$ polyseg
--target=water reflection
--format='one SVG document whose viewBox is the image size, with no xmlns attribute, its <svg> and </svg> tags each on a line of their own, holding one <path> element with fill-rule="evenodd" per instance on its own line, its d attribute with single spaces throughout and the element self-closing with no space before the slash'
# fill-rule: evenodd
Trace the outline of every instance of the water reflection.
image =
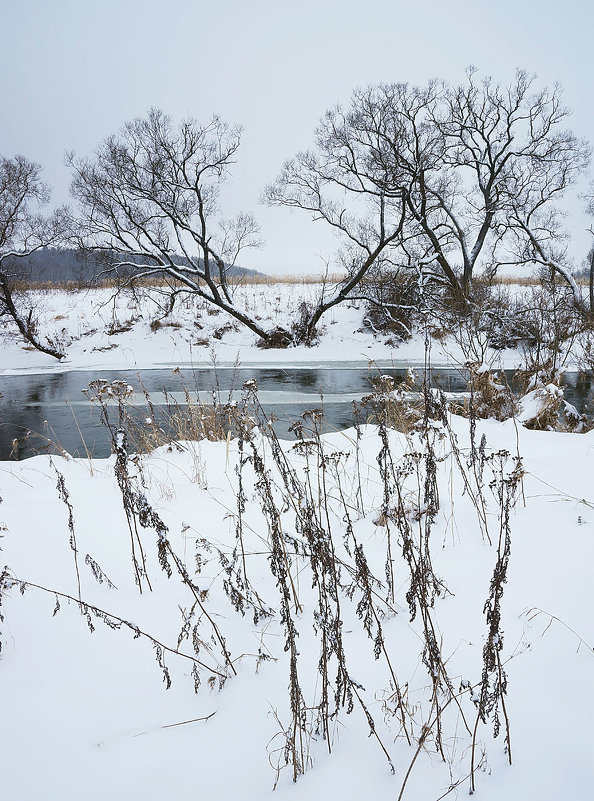
<svg viewBox="0 0 594 801">
<path fill-rule="evenodd" d="M 0 402 L 0 461 L 10 457 L 14 439 L 19 440 L 12 455 L 22 459 L 59 442 L 64 449 L 76 456 L 85 456 L 87 451 L 98 458 L 110 453 L 109 434 L 100 421 L 99 411 L 88 402 L 82 392 L 94 378 L 125 381 L 135 388 L 141 402 L 143 392 L 162 398 L 164 391 L 183 402 L 184 392 L 217 392 L 221 403 L 228 402 L 232 389 L 239 390 L 245 380 L 257 379 L 265 411 L 276 416 L 275 429 L 280 437 L 290 436 L 287 428 L 305 409 L 324 406 L 326 430 L 340 430 L 353 424 L 352 398 L 369 394 L 373 378 L 380 374 L 363 367 L 340 369 L 324 367 L 299 367 L 283 369 L 276 366 L 271 368 L 205 369 L 174 371 L 169 369 L 104 371 L 96 375 L 87 371 L 77 371 L 44 375 L 6 376 L 0 378 L 0 388 L 4 397 Z M 565 398 L 581 411 L 591 411 L 594 383 L 592 375 L 574 372 L 564 376 Z M 468 376 L 464 370 L 444 369 L 431 370 L 431 384 L 447 392 L 458 393 L 466 391 Z M 407 368 L 382 368 L 380 373 L 392 375 L 398 383 L 407 377 Z M 140 416 L 147 412 L 140 405 L 134 412 Z M 507 378 L 513 386 L 513 373 L 507 372 Z M 27 432 L 35 432 L 36 436 L 27 441 Z M 165 409 L 157 407 L 157 412 L 161 417 Z"/>
</svg>

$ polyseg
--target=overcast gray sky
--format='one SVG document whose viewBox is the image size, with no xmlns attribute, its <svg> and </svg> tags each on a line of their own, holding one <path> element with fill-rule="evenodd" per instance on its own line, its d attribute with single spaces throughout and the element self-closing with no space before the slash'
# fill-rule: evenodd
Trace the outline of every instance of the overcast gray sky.
<svg viewBox="0 0 594 801">
<path fill-rule="evenodd" d="M 245 128 L 239 160 L 224 200 L 226 214 L 249 209 L 259 219 L 266 245 L 248 256 L 246 264 L 274 273 L 319 272 L 335 241 L 303 215 L 257 205 L 264 186 L 274 178 L 285 159 L 308 147 L 318 118 L 333 104 L 347 101 L 354 87 L 382 81 L 421 84 L 433 76 L 458 82 L 471 63 L 500 82 L 510 81 L 517 66 L 538 74 L 540 85 L 562 84 L 567 105 L 574 111 L 570 124 L 576 133 L 594 142 L 593 54 L 594 4 L 591 0 L 422 0 L 218 0 L 0 0 L 3 36 L 0 51 L 0 155 L 21 153 L 41 164 L 58 202 L 68 201 L 69 172 L 64 165 L 64 151 L 73 150 L 79 155 L 90 154 L 104 137 L 155 105 L 177 119 L 190 115 L 204 121 L 214 113 Z M 588 221 L 576 214 L 572 224 L 579 237 L 576 254 L 589 243 L 583 232 Z"/>
</svg>

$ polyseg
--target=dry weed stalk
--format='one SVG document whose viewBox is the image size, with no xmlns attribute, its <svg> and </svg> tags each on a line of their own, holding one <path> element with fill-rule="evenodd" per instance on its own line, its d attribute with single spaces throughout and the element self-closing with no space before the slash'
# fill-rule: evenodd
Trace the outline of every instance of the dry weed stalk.
<svg viewBox="0 0 594 801">
<path fill-rule="evenodd" d="M 483 668 L 475 722 L 472 739 L 471 760 L 470 793 L 475 792 L 475 760 L 476 740 L 479 721 L 486 723 L 489 718 L 493 720 L 494 736 L 498 736 L 501 725 L 499 711 L 501 707 L 505 725 L 505 748 L 510 766 L 512 762 L 510 723 L 505 700 L 507 693 L 507 676 L 501 660 L 504 639 L 501 624 L 501 605 L 511 552 L 511 537 L 510 512 L 516 500 L 523 475 L 522 460 L 518 457 L 513 458 L 511 469 L 506 470 L 506 464 L 510 457 L 509 452 L 503 450 L 490 455 L 489 461 L 493 474 L 493 478 L 489 485 L 495 496 L 498 503 L 499 531 L 496 561 L 489 588 L 489 593 L 483 609 L 488 627 L 487 637 L 483 650 Z"/>
<path fill-rule="evenodd" d="M 216 580 L 235 611 L 280 627 L 288 664 L 287 701 L 291 720 L 282 724 L 282 713 L 276 713 L 283 745 L 277 752 L 277 777 L 286 764 L 295 781 L 312 763 L 312 744 L 319 736 L 331 752 L 340 718 L 358 708 L 391 767 L 396 770 L 362 684 L 351 675 L 349 641 L 342 636 L 345 619 L 357 621 L 385 678 L 384 722 L 394 721 L 396 737 L 411 748 L 410 762 L 402 768 L 399 799 L 403 797 L 420 754 L 433 749 L 454 775 L 450 736 L 469 744 L 469 774 L 452 779 L 452 789 L 468 779 L 475 790 L 475 773 L 483 762 L 478 739 L 479 724 L 492 719 L 496 736 L 504 717 L 506 750 L 511 761 L 510 725 L 506 705 L 507 681 L 502 661 L 501 603 L 510 554 L 510 514 L 523 475 L 519 458 L 508 468 L 509 453 L 489 454 L 484 438 L 476 444 L 476 414 L 470 409 L 470 448 L 463 452 L 452 427 L 444 396 L 424 384 L 422 413 L 403 435 L 393 433 L 394 403 L 404 404 L 404 395 L 395 398 L 393 379 L 382 376 L 364 405 L 374 413 L 378 447 L 375 465 L 362 465 L 361 428 L 357 423 L 355 442 L 344 450 L 331 447 L 322 435 L 323 414 L 319 409 L 307 412 L 291 427 L 297 441 L 291 446 L 279 441 L 258 400 L 255 380 L 244 383 L 242 402 L 220 408 L 236 438 L 234 538 L 228 548 L 199 538 L 196 568 L 200 572 L 204 552 L 216 553 L 222 568 Z M 57 610 L 61 599 L 75 600 L 91 629 L 93 617 L 113 628 L 128 627 L 151 642 L 167 687 L 171 679 L 165 659 L 175 654 L 191 660 L 194 686 L 198 691 L 202 669 L 221 685 L 236 670 L 223 633 L 206 605 L 207 597 L 171 543 L 167 525 L 149 501 L 141 460 L 129 457 L 127 439 L 129 386 L 96 381 L 89 389 L 112 435 L 116 476 L 128 526 L 135 580 L 140 590 L 151 588 L 140 531 L 155 532 L 159 565 L 170 578 L 177 577 L 190 602 L 180 606 L 182 624 L 176 647 L 168 646 L 118 617 L 84 601 L 79 585 L 78 598 L 2 574 L 2 590 L 36 588 L 55 596 Z M 490 544 L 488 501 L 485 491 L 485 475 L 490 469 L 499 525 L 496 562 L 484 608 L 488 628 L 480 679 L 455 688 L 439 622 L 440 602 L 449 591 L 434 567 L 435 532 L 441 515 L 440 484 L 446 461 L 459 473 L 485 541 Z M 411 697 L 394 639 L 399 627 L 396 612 L 402 595 L 421 643 L 419 657 L 428 677 L 426 695 Z M 278 594 L 277 604 L 269 605 L 257 593 L 251 571 L 253 523 L 250 515 L 256 506 L 266 532 L 258 531 L 259 555 L 265 560 Z M 299 641 L 312 633 L 318 650 L 313 676 L 300 652 Z M 383 535 L 379 561 L 370 557 L 364 532 L 375 524 Z M 69 530 L 77 568 L 78 555 L 71 504 L 62 478 L 57 490 L 69 510 Z M 114 586 L 88 554 L 86 560 L 97 580 Z M 364 466 L 379 480 L 379 489 L 372 490 L 362 478 Z M 108 418 L 107 398 L 115 400 L 118 424 Z M 477 707 L 474 727 L 466 721 L 473 698 Z M 204 620 L 209 624 L 210 640 L 205 645 L 201 633 Z M 223 652 L 221 665 L 213 658 L 212 643 Z M 214 660 L 211 666 L 198 655 L 203 648 Z M 180 651 L 184 642 L 192 644 L 193 654 Z M 260 650 L 257 662 L 274 657 Z"/>
</svg>

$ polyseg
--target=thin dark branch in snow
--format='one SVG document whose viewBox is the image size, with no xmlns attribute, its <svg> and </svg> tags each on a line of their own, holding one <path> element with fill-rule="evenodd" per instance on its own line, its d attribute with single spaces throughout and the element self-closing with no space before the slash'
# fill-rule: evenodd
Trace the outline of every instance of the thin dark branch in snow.
<svg viewBox="0 0 594 801">
<path fill-rule="evenodd" d="M 217 676 L 224 681 L 227 677 L 215 668 L 198 659 L 193 655 L 184 653 L 167 645 L 149 633 L 141 629 L 135 624 L 97 606 L 78 599 L 68 594 L 7 574 L 3 574 L 3 582 L 2 590 L 6 591 L 12 587 L 18 587 L 21 593 L 29 588 L 36 589 L 62 599 L 74 602 L 79 608 L 82 614 L 87 620 L 90 630 L 94 630 L 91 620 L 91 615 L 102 621 L 110 628 L 114 629 L 125 628 L 133 632 L 135 638 L 144 638 L 151 642 L 155 648 L 159 648 L 172 655 L 187 660 Z"/>
</svg>

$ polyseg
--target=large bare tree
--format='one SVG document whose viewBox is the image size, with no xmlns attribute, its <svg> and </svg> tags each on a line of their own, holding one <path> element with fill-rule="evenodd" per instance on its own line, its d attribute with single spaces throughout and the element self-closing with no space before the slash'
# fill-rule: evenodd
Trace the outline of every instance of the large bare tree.
<svg viewBox="0 0 594 801">
<path fill-rule="evenodd" d="M 229 314 L 264 339 L 269 335 L 253 317 L 235 303 L 228 279 L 230 267 L 234 267 L 244 249 L 258 245 L 258 228 L 252 216 L 244 213 L 232 220 L 221 219 L 218 203 L 219 190 L 235 160 L 240 141 L 240 129 L 229 126 L 215 116 L 205 126 L 190 118 L 177 126 L 161 110 L 152 109 L 146 117 L 127 123 L 119 133 L 106 139 L 99 147 L 93 159 L 68 158 L 75 172 L 71 190 L 83 209 L 79 225 L 79 241 L 83 247 L 106 254 L 111 268 L 122 270 L 133 279 L 158 276 L 166 280 L 165 290 L 171 297 L 180 292 L 191 292 Z"/>
<path fill-rule="evenodd" d="M 341 240 L 341 247 L 337 255 L 340 266 L 346 270 L 347 277 L 314 307 L 303 320 L 299 334 L 301 340 L 311 342 L 315 335 L 316 326 L 324 313 L 334 306 L 356 295 L 360 290 L 361 283 L 372 268 L 391 263 L 397 249 L 404 240 L 408 178 L 401 170 L 394 170 L 391 174 L 378 168 L 376 157 L 379 151 L 376 131 L 362 119 L 366 111 L 373 116 L 382 114 L 379 108 L 364 108 L 364 95 L 356 92 L 351 109 L 346 112 L 337 107 L 327 113 L 317 128 L 314 148 L 300 154 L 286 163 L 275 183 L 267 188 L 264 199 L 270 204 L 302 209 L 310 213 L 315 221 L 322 220 L 334 230 Z M 400 132 L 393 131 L 394 138 L 402 148 L 407 144 L 404 136 L 400 139 Z"/>
<path fill-rule="evenodd" d="M 333 227 L 347 248 L 339 251 L 339 260 L 348 275 L 331 300 L 336 303 L 352 295 L 366 274 L 383 261 L 391 266 L 416 268 L 426 276 L 446 284 L 462 301 L 471 297 L 473 276 L 480 270 L 493 273 L 503 264 L 547 266 L 570 285 L 576 305 L 582 305 L 580 293 L 569 268 L 557 202 L 589 164 L 589 146 L 564 127 L 568 113 L 562 104 L 559 88 L 534 90 L 534 79 L 519 70 L 510 86 L 500 87 L 489 78 L 478 80 L 475 70 L 468 70 L 465 82 L 457 87 L 434 81 L 421 89 L 404 84 L 382 84 L 355 91 L 348 108 L 337 107 L 326 113 L 317 130 L 314 148 L 289 161 L 265 195 L 269 203 L 303 209 Z M 315 323 L 324 308 L 320 306 L 310 318 Z"/>
<path fill-rule="evenodd" d="M 59 244 L 64 238 L 68 225 L 68 213 L 63 207 L 46 217 L 38 210 L 50 200 L 50 190 L 41 178 L 41 167 L 18 154 L 13 158 L 0 157 L 0 315 L 9 317 L 27 342 L 39 350 L 59 359 L 63 358 L 64 354 L 57 345 L 40 338 L 37 329 L 37 322 L 34 308 L 25 302 L 18 292 L 18 283 L 23 277 L 23 270 L 20 266 L 25 258 L 41 247 Z"/>
</svg>

